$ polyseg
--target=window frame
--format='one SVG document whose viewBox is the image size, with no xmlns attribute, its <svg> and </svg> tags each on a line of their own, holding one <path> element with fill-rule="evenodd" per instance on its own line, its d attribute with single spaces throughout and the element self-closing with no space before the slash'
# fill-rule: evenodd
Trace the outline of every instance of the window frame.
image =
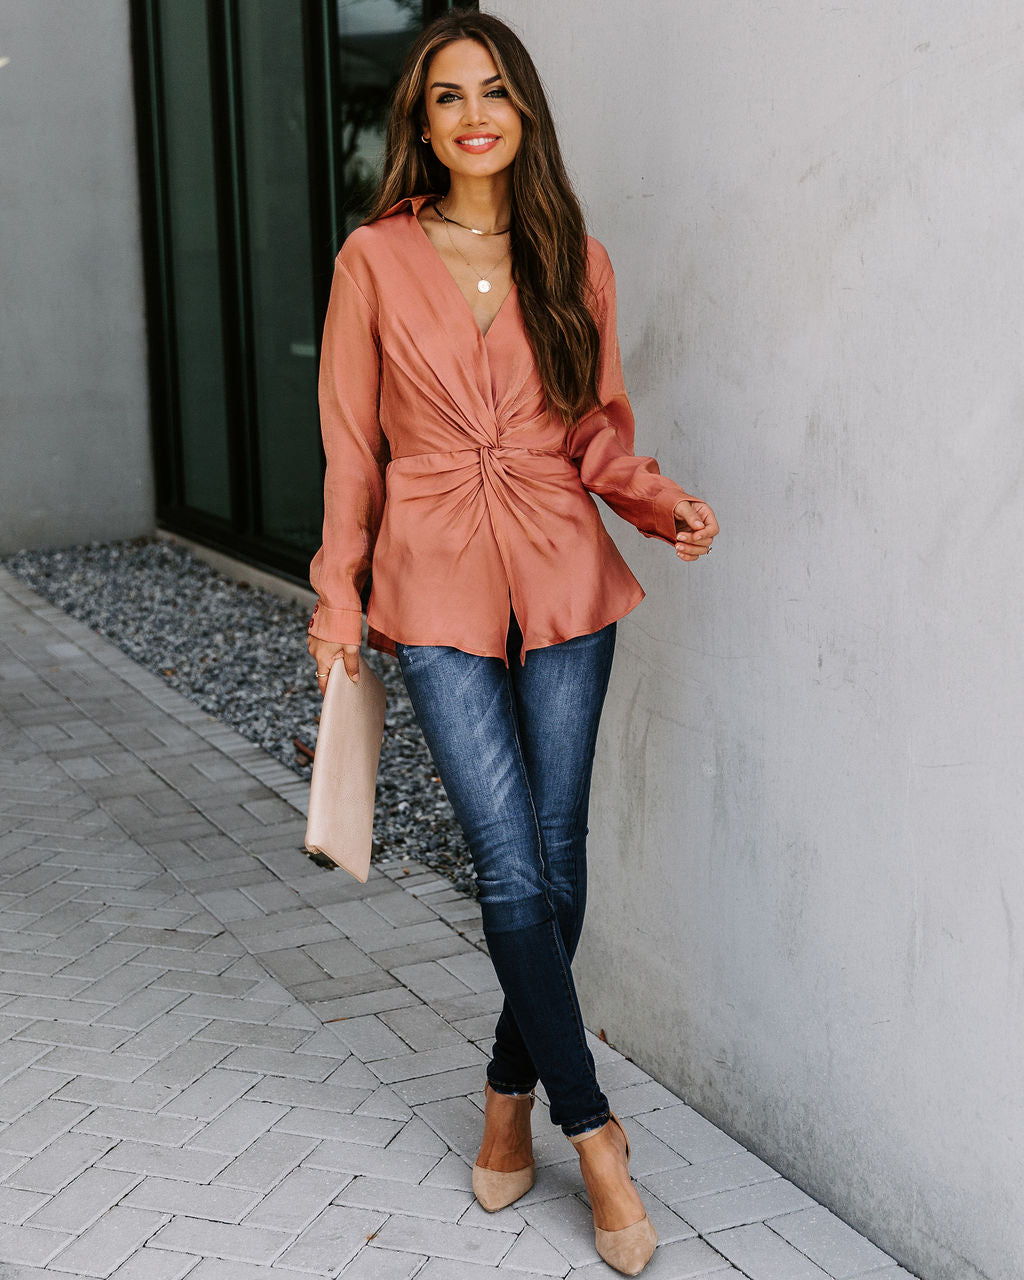
<svg viewBox="0 0 1024 1280">
<path fill-rule="evenodd" d="M 169 183 L 159 6 L 175 0 L 135 0 L 131 6 L 137 145 L 149 351 L 150 423 L 158 526 L 298 583 L 306 583 L 312 550 L 266 535 L 260 527 L 262 476 L 259 463 L 259 428 L 251 318 L 252 304 L 245 197 L 246 182 L 239 56 L 239 0 L 205 0 L 216 180 L 217 236 L 227 404 L 229 519 L 216 516 L 185 503 L 185 461 L 175 339 L 176 310 L 171 284 Z M 340 92 L 339 35 L 336 0 L 291 0 L 301 6 L 310 230 L 314 252 L 313 278 L 310 284 L 317 344 L 328 302 L 334 256 L 340 246 L 344 192 L 334 105 Z M 453 7 L 450 0 L 422 0 L 424 23 Z M 321 446 L 319 461 L 321 478 L 325 464 Z"/>
</svg>

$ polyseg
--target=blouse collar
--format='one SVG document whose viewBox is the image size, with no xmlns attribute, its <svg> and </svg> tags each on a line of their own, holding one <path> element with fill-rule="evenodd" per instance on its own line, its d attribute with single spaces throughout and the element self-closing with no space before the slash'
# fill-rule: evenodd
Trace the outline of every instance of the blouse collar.
<svg viewBox="0 0 1024 1280">
<path fill-rule="evenodd" d="M 422 205 L 428 201 L 438 199 L 442 193 L 436 192 L 430 193 L 413 195 L 404 197 L 382 213 L 380 218 L 387 218 L 403 210 L 407 204 L 413 217 L 417 215 Z"/>
</svg>

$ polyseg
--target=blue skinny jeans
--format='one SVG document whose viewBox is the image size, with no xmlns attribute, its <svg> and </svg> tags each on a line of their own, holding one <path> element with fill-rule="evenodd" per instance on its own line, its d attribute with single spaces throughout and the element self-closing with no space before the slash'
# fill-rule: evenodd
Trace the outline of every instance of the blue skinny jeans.
<svg viewBox="0 0 1024 1280">
<path fill-rule="evenodd" d="M 616 625 L 528 653 L 525 663 L 519 661 L 521 634 L 513 614 L 508 635 L 508 668 L 498 658 L 477 656 L 450 647 L 397 645 L 397 654 L 414 710 L 470 850 L 476 873 L 485 939 L 504 997 L 486 1077 L 494 1090 L 510 1094 L 529 1093 L 540 1078 L 549 1099 L 551 1120 L 571 1136 L 602 1125 L 609 1117 L 609 1102 L 598 1085 L 593 1056 L 587 1044 L 571 968 L 583 921 L 586 895 L 586 837 L 591 775 L 599 721 L 613 658 Z"/>
</svg>

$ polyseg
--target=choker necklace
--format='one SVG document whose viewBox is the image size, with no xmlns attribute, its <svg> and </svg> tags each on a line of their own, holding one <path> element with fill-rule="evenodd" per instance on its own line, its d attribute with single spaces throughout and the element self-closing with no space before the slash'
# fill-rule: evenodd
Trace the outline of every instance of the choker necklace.
<svg viewBox="0 0 1024 1280">
<path fill-rule="evenodd" d="M 510 228 L 506 228 L 502 230 L 490 232 L 475 228 L 469 226 L 449 217 L 446 217 L 440 207 L 440 202 L 435 202 L 434 208 L 445 223 L 451 223 L 476 235 L 481 236 L 495 236 L 507 234 Z"/>
<path fill-rule="evenodd" d="M 490 292 L 492 287 L 490 280 L 486 277 L 492 274 L 509 256 L 510 251 L 507 249 L 500 259 L 490 267 L 485 276 L 481 276 L 477 269 L 456 246 L 450 230 L 449 222 L 454 220 L 448 220 L 435 203 L 435 208 L 446 228 L 449 240 L 453 249 L 463 260 L 477 278 L 477 291 L 483 294 Z M 477 234 L 489 234 L 482 232 L 477 232 Z"/>
</svg>

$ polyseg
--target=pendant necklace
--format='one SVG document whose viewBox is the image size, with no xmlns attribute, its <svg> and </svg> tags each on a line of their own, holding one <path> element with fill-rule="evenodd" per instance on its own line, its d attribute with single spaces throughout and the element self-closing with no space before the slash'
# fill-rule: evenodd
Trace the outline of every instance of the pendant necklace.
<svg viewBox="0 0 1024 1280">
<path fill-rule="evenodd" d="M 451 233 L 449 223 L 450 221 L 436 203 L 434 207 L 444 223 L 452 248 L 463 260 L 477 278 L 477 290 L 483 294 L 490 292 L 492 285 L 488 278 L 505 260 L 509 255 L 508 248 L 500 259 L 488 270 L 485 276 L 481 276 L 477 269 L 457 247 Z M 487 233 L 471 228 L 464 228 L 478 235 L 493 234 L 505 234 L 503 233 Z M 455 225 L 462 226 L 457 221 Z"/>
</svg>

